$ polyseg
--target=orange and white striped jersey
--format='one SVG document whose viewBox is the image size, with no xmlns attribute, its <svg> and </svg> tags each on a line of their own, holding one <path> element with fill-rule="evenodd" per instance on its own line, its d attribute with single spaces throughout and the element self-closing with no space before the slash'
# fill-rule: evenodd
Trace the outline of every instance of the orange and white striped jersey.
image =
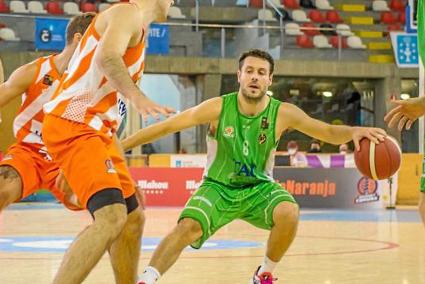
<svg viewBox="0 0 425 284">
<path fill-rule="evenodd" d="M 84 123 L 94 129 L 105 133 L 111 135 L 115 132 L 121 120 L 118 100 L 121 95 L 109 84 L 107 79 L 100 70 L 94 59 L 97 48 L 101 37 L 95 29 L 96 17 L 85 33 L 71 59 L 65 76 L 61 79 L 61 83 L 52 100 L 44 106 L 45 113 L 80 123 Z M 145 40 L 146 34 L 144 30 L 143 39 L 135 46 L 127 49 L 123 57 L 124 62 L 133 81 L 136 82 L 141 78 L 144 68 L 145 50 Z"/>
<path fill-rule="evenodd" d="M 36 148 L 42 148 L 44 144 L 42 140 L 42 135 L 41 131 L 42 127 L 42 123 L 44 118 L 43 105 L 49 101 L 53 96 L 57 87 L 59 86 L 60 78 L 61 77 L 54 64 L 54 55 L 43 57 L 36 59 L 33 63 L 37 64 L 37 70 L 32 83 L 22 96 L 22 104 L 14 121 L 13 130 L 18 143 L 24 142 L 25 143 L 36 144 Z"/>
</svg>

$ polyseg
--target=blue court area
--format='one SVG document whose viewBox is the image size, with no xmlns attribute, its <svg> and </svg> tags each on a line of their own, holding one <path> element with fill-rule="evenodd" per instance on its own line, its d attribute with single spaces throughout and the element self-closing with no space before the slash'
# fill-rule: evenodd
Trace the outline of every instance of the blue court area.
<svg viewBox="0 0 425 284">
<path fill-rule="evenodd" d="M 346 210 L 310 209 L 301 209 L 301 221 L 332 221 L 355 222 L 386 222 L 417 223 L 421 222 L 420 215 L 414 206 L 413 208 L 408 210 L 404 209 L 402 210 L 398 209 L 394 210 L 382 209 L 354 210 Z M 20 203 L 14 204 L 6 210 L 38 210 L 59 209 L 64 208 L 62 204 L 51 202 L 40 203 L 38 202 L 31 202 L 27 203 Z"/>
<path fill-rule="evenodd" d="M 0 252 L 20 252 L 43 253 L 64 253 L 73 240 L 72 237 L 60 237 L 54 236 L 50 237 L 46 236 L 38 236 L 22 237 L 9 236 L 5 237 L 0 237 Z M 228 249 L 251 248 L 263 247 L 263 244 L 259 242 L 236 240 L 210 240 L 203 245 L 202 250 L 217 250 Z M 153 238 L 147 237 L 143 239 L 143 243 L 141 249 L 144 251 L 154 251 L 160 241 L 160 238 Z M 191 248 L 187 248 L 186 251 L 197 251 Z"/>
</svg>

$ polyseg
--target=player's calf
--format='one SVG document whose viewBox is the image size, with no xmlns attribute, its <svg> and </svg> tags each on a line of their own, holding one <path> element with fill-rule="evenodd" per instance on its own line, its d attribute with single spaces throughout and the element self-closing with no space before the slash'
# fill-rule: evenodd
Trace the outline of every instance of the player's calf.
<svg viewBox="0 0 425 284">
<path fill-rule="evenodd" d="M 0 166 L 0 211 L 12 203 L 20 199 L 22 195 L 22 181 L 20 176 L 16 170 L 12 167 L 8 166 Z"/>
<path fill-rule="evenodd" d="M 421 192 L 420 197 L 419 206 L 419 210 L 422 220 L 425 226 L 425 192 Z"/>
</svg>

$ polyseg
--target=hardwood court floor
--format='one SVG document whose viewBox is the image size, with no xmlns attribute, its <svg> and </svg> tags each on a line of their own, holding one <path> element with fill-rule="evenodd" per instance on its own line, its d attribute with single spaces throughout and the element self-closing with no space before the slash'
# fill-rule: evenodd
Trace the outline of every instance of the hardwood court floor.
<svg viewBox="0 0 425 284">
<path fill-rule="evenodd" d="M 339 211 L 321 210 L 303 210 L 297 237 L 287 255 L 277 268 L 275 274 L 280 279 L 276 283 L 313 284 L 352 284 L 414 284 L 425 283 L 425 230 L 420 221 L 418 213 L 412 210 Z M 87 225 L 91 218 L 85 213 L 70 212 L 55 204 L 32 204 L 17 204 L 0 214 L 0 284 L 29 283 L 50 283 L 60 263 L 64 250 L 74 236 Z M 186 250 L 173 268 L 158 283 L 247 283 L 254 270 L 262 261 L 267 232 L 252 227 L 244 222 L 236 221 L 218 232 L 207 244 L 206 249 L 198 251 Z M 160 238 L 172 228 L 178 216 L 179 208 L 164 209 L 148 208 L 146 212 L 148 219 L 145 229 L 145 240 L 139 268 L 140 273 L 147 264 L 153 249 Z M 98 284 L 114 283 L 108 257 L 104 256 L 84 283 Z"/>
</svg>

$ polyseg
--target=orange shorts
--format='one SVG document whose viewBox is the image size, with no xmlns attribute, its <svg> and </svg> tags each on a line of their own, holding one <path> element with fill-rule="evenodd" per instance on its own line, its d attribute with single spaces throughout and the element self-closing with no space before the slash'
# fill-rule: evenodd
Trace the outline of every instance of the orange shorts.
<svg viewBox="0 0 425 284">
<path fill-rule="evenodd" d="M 87 209 L 87 202 L 94 194 L 105 189 L 109 189 L 113 188 L 121 190 L 124 198 L 127 198 L 135 194 L 135 187 L 127 167 L 126 163 L 119 150 L 112 138 L 101 132 L 95 130 L 84 124 L 74 122 L 51 115 L 46 115 L 43 124 L 43 140 L 47 147 L 49 153 L 62 170 L 65 177 L 72 190 L 77 197 L 80 204 Z"/>
<path fill-rule="evenodd" d="M 37 146 L 25 143 L 17 143 L 10 146 L 3 159 L 0 163 L 0 166 L 11 166 L 17 171 L 21 178 L 23 186 L 22 191 L 22 198 L 25 198 L 34 193 L 40 189 L 48 189 L 59 201 L 64 202 L 64 193 L 55 187 L 55 182 L 59 172 L 59 168 L 50 158 L 46 153 L 42 151 Z"/>
</svg>

